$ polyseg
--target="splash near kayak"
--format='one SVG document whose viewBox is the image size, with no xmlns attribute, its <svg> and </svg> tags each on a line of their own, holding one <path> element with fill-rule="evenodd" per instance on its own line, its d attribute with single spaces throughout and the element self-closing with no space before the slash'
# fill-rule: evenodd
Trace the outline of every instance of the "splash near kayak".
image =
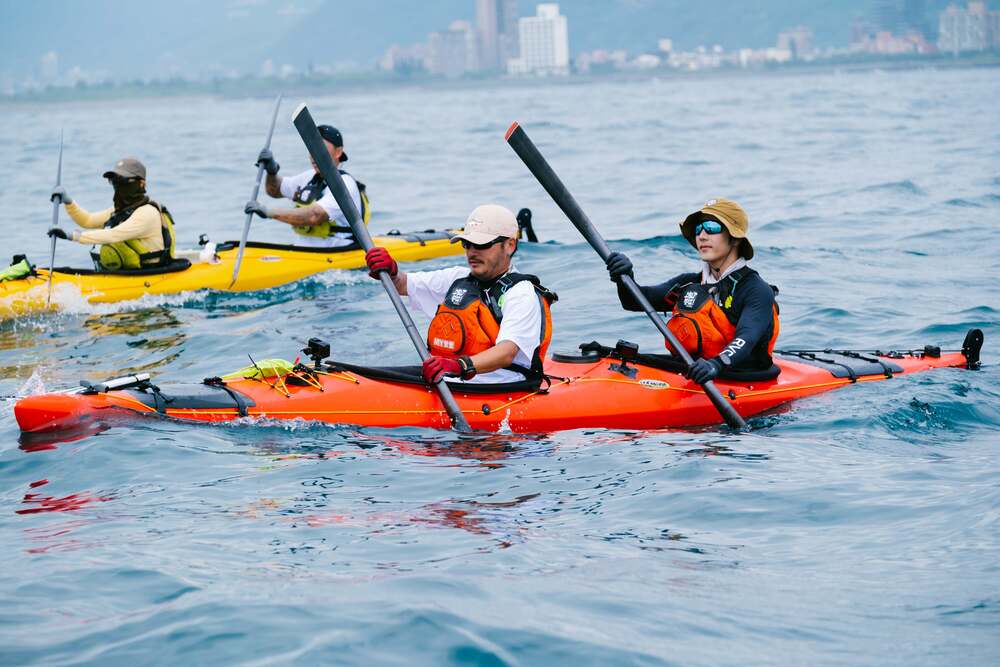
<svg viewBox="0 0 1000 667">
<path fill-rule="evenodd" d="M 133 300 L 148 294 L 159 295 L 206 289 L 230 292 L 246 292 L 280 286 L 332 269 L 357 269 L 365 266 L 364 251 L 355 246 L 335 248 L 317 248 L 260 242 L 247 242 L 242 266 L 236 283 L 231 282 L 240 242 L 228 241 L 215 246 L 214 252 L 189 251 L 166 267 L 115 272 L 78 268 L 55 268 L 52 272 L 42 267 L 26 272 L 23 256 L 16 256 L 14 270 L 0 284 L 0 320 L 51 310 L 60 310 L 60 295 L 80 297 L 91 303 L 107 303 Z M 375 238 L 379 245 L 390 248 L 400 261 L 419 261 L 461 253 L 461 247 L 450 243 L 451 232 L 428 230 L 416 232 L 394 232 Z M 52 304 L 47 304 L 47 286 L 51 274 L 53 295 Z M 205 261 L 199 261 L 199 255 L 205 255 Z"/>
<path fill-rule="evenodd" d="M 422 379 L 419 367 L 367 367 L 339 361 L 323 361 L 330 347 L 315 338 L 305 352 L 314 356 L 313 366 L 272 359 L 252 364 L 236 372 L 204 379 L 200 384 L 154 384 L 148 374 L 129 376 L 66 391 L 27 397 L 16 403 L 14 413 L 23 433 L 42 433 L 70 429 L 124 415 L 166 418 L 191 422 L 230 422 L 241 418 L 296 419 L 361 426 L 450 428 L 450 420 L 433 388 Z M 593 427 L 639 429 L 698 427 L 720 424 L 720 415 L 699 385 L 683 376 L 684 365 L 671 355 L 639 353 L 635 345 L 621 340 L 613 349 L 595 342 L 581 345 L 579 355 L 556 354 L 546 360 L 542 380 L 487 385 L 452 382 L 448 384 L 471 427 L 480 431 L 544 432 Z M 769 371 L 717 379 L 719 390 L 742 417 L 751 417 L 798 399 L 861 383 L 882 382 L 924 371 L 953 368 L 977 369 L 984 336 L 979 329 L 969 330 L 961 350 L 948 352 L 934 346 L 902 351 L 790 350 L 776 352 L 774 365 Z"/>
</svg>

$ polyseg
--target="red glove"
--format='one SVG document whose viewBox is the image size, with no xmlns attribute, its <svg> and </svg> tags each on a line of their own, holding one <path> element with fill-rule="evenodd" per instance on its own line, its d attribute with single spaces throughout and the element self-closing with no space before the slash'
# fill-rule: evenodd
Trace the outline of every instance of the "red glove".
<svg viewBox="0 0 1000 667">
<path fill-rule="evenodd" d="M 369 274 L 371 278 L 378 280 L 380 271 L 387 271 L 390 277 L 395 277 L 398 272 L 398 267 L 397 263 L 392 257 L 387 249 L 380 247 L 373 247 L 365 254 L 366 263 L 370 271 Z"/>
<path fill-rule="evenodd" d="M 441 380 L 443 376 L 460 377 L 467 380 L 476 375 L 476 370 L 469 356 L 463 356 L 457 359 L 435 356 L 431 356 L 423 362 L 422 374 L 425 381 L 431 384 L 435 384 Z"/>
</svg>

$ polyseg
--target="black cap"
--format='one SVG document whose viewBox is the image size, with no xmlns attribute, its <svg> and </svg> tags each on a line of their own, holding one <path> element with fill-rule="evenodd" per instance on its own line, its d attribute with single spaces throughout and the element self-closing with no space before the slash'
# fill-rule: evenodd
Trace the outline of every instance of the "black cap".
<svg viewBox="0 0 1000 667">
<path fill-rule="evenodd" d="M 336 147 L 343 148 L 343 140 L 341 132 L 336 128 L 330 125 L 319 125 L 317 129 L 322 138 L 330 142 Z M 345 162 L 349 159 L 345 151 L 341 156 L 340 161 Z"/>
</svg>

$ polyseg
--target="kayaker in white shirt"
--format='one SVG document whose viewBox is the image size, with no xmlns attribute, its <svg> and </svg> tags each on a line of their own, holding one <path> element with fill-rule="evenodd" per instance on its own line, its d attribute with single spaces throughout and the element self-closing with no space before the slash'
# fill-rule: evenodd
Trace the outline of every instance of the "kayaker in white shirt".
<svg viewBox="0 0 1000 667">
<path fill-rule="evenodd" d="M 458 377 L 465 381 L 488 383 L 516 382 L 541 377 L 541 363 L 551 338 L 550 304 L 558 297 L 540 285 L 536 277 L 512 272 L 512 259 L 518 244 L 518 225 L 513 213 L 504 207 L 490 204 L 477 207 L 470 215 L 462 232 L 453 238 L 452 242 L 461 242 L 465 250 L 467 266 L 408 273 L 400 271 L 396 262 L 385 248 L 374 247 L 365 255 L 371 277 L 378 279 L 378 271 L 387 271 L 400 294 L 408 297 L 411 306 L 433 318 L 428 330 L 428 347 L 432 356 L 423 363 L 423 378 L 430 383 L 438 382 L 442 376 Z"/>
<path fill-rule="evenodd" d="M 269 149 L 263 149 L 259 155 L 257 165 L 263 165 L 267 174 L 265 190 L 271 197 L 289 199 L 295 204 L 294 208 L 268 208 L 255 201 L 247 202 L 244 213 L 253 213 L 265 219 L 272 219 L 289 225 L 296 234 L 295 244 L 316 247 L 338 248 L 354 245 L 355 241 L 347 219 L 319 172 L 311 156 L 312 168 L 291 177 L 278 176 L 280 166 Z M 345 185 L 366 225 L 370 219 L 370 210 L 364 184 L 359 182 L 350 174 L 340 168 L 340 164 L 347 161 L 348 157 L 343 148 L 343 138 L 340 131 L 329 125 L 319 125 L 318 130 L 335 165 L 341 173 Z"/>
</svg>

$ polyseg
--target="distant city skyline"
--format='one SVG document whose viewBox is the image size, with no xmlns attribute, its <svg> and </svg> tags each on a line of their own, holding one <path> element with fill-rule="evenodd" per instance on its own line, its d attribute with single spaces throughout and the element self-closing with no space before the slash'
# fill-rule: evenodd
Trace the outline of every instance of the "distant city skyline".
<svg viewBox="0 0 1000 667">
<path fill-rule="evenodd" d="M 442 0 L 409 17 L 405 0 L 376 0 L 349 7 L 326 0 L 226 0 L 206 5 L 177 0 L 169 8 L 155 4 L 140 7 L 101 0 L 91 0 L 89 15 L 70 2 L 64 6 L 64 21 L 51 25 L 37 18 L 47 4 L 0 0 L 0 9 L 8 19 L 0 29 L 0 95 L 55 85 L 68 86 L 130 80 L 146 81 L 235 79 L 244 76 L 287 78 L 362 74 L 377 68 L 406 76 L 424 71 L 451 78 L 470 75 L 557 74 L 612 69 L 654 69 L 662 67 L 691 70 L 725 66 L 744 67 L 857 53 L 883 55 L 930 54 L 939 51 L 956 54 L 1000 48 L 1000 14 L 985 0 L 949 4 L 944 0 L 842 0 L 835 14 L 828 5 L 792 0 L 769 0 L 769 11 L 755 13 L 736 0 L 719 0 L 732 20 L 720 24 L 704 10 L 678 0 L 609 0 L 599 5 L 578 0 L 542 4 L 524 0 Z M 350 45 L 358 30 L 335 30 L 332 38 L 315 40 L 315 24 L 340 26 L 345 25 L 378 25 L 379 30 L 365 30 L 367 54 L 378 41 L 385 49 L 367 62 L 350 57 L 363 51 Z M 522 30 L 531 25 L 544 26 L 547 36 L 544 48 L 531 53 L 560 53 L 548 66 L 522 56 Z M 129 41 L 129 31 L 120 29 L 142 15 L 159 26 L 140 49 L 131 48 L 127 57 L 116 55 Z M 188 48 L 163 48 L 178 29 L 210 36 L 208 48 L 192 35 L 186 35 Z M 193 24 L 184 12 L 198 6 L 205 23 Z M 95 28 L 94 15 L 107 14 L 112 6 L 119 11 Z M 539 11 L 536 5 L 556 5 L 556 20 Z M 745 30 L 735 36 L 724 29 L 731 22 L 741 22 Z M 101 44 L 98 30 L 115 30 L 115 39 Z M 82 46 L 97 43 L 104 47 L 99 54 L 88 54 Z M 427 29 L 415 39 L 392 39 L 413 34 L 418 25 Z M 826 17 L 839 16 L 836 32 Z M 844 39 L 831 44 L 831 35 L 840 33 Z M 626 46 L 620 46 L 624 35 L 631 36 Z M 558 39 L 551 27 L 560 25 Z"/>
</svg>

